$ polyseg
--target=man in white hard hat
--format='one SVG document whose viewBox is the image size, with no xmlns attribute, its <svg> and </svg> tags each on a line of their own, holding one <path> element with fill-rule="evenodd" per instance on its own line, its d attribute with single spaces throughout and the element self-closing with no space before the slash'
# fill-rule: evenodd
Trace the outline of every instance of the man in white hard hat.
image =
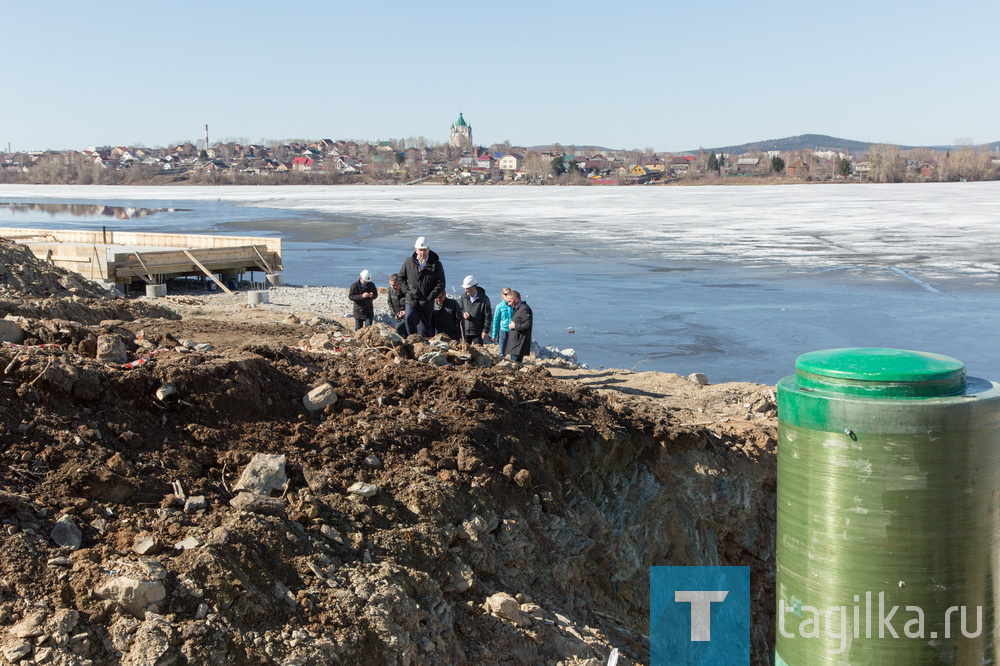
<svg viewBox="0 0 1000 666">
<path fill-rule="evenodd" d="M 463 338 L 466 343 L 482 345 L 488 336 L 488 332 L 491 328 L 493 315 L 490 301 L 484 289 L 478 285 L 477 281 L 473 275 L 467 275 L 462 284 L 465 293 L 459 299 L 463 319 L 462 326 Z"/>
<path fill-rule="evenodd" d="M 399 272 L 400 286 L 406 297 L 405 318 L 408 335 L 418 334 L 425 337 L 433 336 L 432 319 L 435 298 L 445 290 L 445 275 L 443 267 L 437 254 L 430 250 L 425 237 L 421 236 L 415 241 L 413 254 L 404 261 Z"/>
<path fill-rule="evenodd" d="M 378 290 L 372 281 L 370 271 L 366 270 L 361 271 L 359 279 L 350 286 L 348 297 L 354 304 L 355 332 L 363 327 L 372 325 L 374 317 L 374 308 L 373 303 L 378 295 Z"/>
</svg>

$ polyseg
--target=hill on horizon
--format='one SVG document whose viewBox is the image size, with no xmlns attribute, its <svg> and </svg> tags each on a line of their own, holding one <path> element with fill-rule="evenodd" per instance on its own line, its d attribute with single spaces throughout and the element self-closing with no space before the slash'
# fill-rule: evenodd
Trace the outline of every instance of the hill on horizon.
<svg viewBox="0 0 1000 666">
<path fill-rule="evenodd" d="M 687 154 L 696 154 L 703 150 L 709 152 L 737 154 L 775 150 L 785 152 L 808 150 L 818 151 L 829 150 L 849 154 L 867 153 L 874 145 L 886 145 L 888 142 L 871 142 L 840 138 L 822 134 L 804 134 L 795 136 L 751 142 L 735 145 L 700 148 L 682 151 L 657 151 L 658 153 Z M 616 152 L 623 150 L 599 146 L 574 144 L 560 146 L 564 152 L 590 154 Z M 897 145 L 900 149 L 907 150 L 921 147 L 939 151 L 956 150 L 960 145 L 933 145 L 927 146 L 888 144 Z M 526 149 L 540 152 L 549 150 L 556 144 L 528 146 Z M 1000 141 L 995 141 L 988 144 L 975 144 L 988 146 L 993 151 L 1000 151 Z"/>
<path fill-rule="evenodd" d="M 752 152 L 761 152 L 775 150 L 786 152 L 802 150 L 829 150 L 851 154 L 868 152 L 874 145 L 886 145 L 888 142 L 868 142 L 841 138 L 820 134 L 805 134 L 796 136 L 704 149 L 710 151 L 737 154 Z M 904 150 L 922 147 L 940 151 L 955 150 L 959 145 L 936 145 L 926 146 L 887 144 L 895 145 Z M 1000 140 L 987 144 L 991 150 L 997 150 L 1000 145 Z M 685 151 L 696 154 L 698 150 Z"/>
</svg>

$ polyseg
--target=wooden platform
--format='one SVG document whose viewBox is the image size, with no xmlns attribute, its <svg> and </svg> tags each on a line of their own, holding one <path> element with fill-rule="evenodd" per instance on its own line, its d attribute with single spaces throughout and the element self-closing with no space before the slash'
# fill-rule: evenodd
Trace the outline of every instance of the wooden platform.
<svg viewBox="0 0 1000 666">
<path fill-rule="evenodd" d="M 37 257 L 91 279 L 124 283 L 140 280 L 148 284 L 162 284 L 167 278 L 192 275 L 206 275 L 216 281 L 215 274 L 240 274 L 246 271 L 260 271 L 270 276 L 282 270 L 281 238 L 132 232 L 0 228 L 0 237 L 7 238 L 27 245 Z"/>
</svg>

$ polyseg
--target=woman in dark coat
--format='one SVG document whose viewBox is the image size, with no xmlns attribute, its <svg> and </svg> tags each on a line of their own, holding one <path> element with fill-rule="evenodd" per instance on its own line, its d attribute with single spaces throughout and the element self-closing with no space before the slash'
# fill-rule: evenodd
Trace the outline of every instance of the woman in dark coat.
<svg viewBox="0 0 1000 666">
<path fill-rule="evenodd" d="M 509 327 L 510 331 L 507 342 L 505 352 L 514 362 L 521 362 L 524 356 L 531 354 L 532 311 L 528 304 L 522 301 L 519 292 L 512 290 L 509 295 L 509 302 L 513 310 Z"/>
</svg>

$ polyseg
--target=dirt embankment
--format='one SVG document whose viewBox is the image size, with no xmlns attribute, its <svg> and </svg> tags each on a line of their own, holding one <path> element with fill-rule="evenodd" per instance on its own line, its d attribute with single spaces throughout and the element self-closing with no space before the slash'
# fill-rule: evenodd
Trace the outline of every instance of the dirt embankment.
<svg viewBox="0 0 1000 666">
<path fill-rule="evenodd" d="M 615 646 L 626 663 L 648 661 L 648 566 L 736 564 L 752 566 L 756 609 L 753 652 L 765 664 L 773 641 L 774 405 L 770 388 L 748 384 L 701 386 L 673 375 L 608 371 L 577 372 L 511 364 L 461 345 L 398 338 L 379 326 L 351 341 L 335 326 L 167 318 L 140 302 L 97 297 L 93 303 L 58 292 L 41 307 L 30 283 L 0 294 L 0 316 L 13 312 L 25 346 L 0 347 L 0 647 L 8 660 L 69 664 L 604 663 Z M 48 314 L 73 306 L 72 316 L 57 324 Z"/>
</svg>

